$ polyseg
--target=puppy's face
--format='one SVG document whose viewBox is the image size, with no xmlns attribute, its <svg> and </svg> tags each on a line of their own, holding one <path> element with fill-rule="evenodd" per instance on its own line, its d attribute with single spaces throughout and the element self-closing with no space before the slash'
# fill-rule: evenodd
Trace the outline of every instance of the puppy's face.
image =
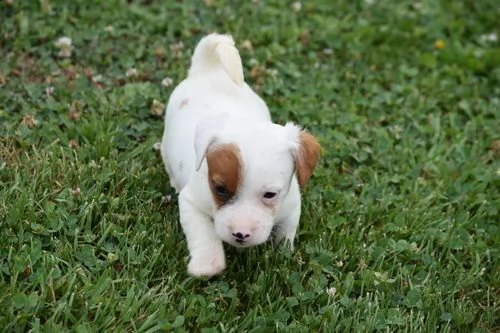
<svg viewBox="0 0 500 333">
<path fill-rule="evenodd" d="M 293 125 L 281 126 L 273 124 L 226 124 L 225 128 L 220 128 L 212 135 L 205 136 L 209 141 L 203 151 L 208 171 L 207 179 L 215 209 L 213 217 L 216 232 L 221 239 L 234 246 L 243 247 L 256 245 L 264 242 L 268 239 L 275 222 L 275 218 L 282 202 L 289 193 L 292 180 L 297 176 L 300 186 L 305 185 L 314 168 L 319 152 L 319 145 L 315 138 Z M 300 195 L 298 192 L 290 195 Z"/>
</svg>

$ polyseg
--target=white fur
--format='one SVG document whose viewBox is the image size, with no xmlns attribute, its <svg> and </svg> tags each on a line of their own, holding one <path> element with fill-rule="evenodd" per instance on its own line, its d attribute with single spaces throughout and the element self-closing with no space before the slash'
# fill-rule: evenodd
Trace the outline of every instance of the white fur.
<svg viewBox="0 0 500 333">
<path fill-rule="evenodd" d="M 277 240 L 285 238 L 292 247 L 300 216 L 301 199 L 298 182 L 295 176 L 294 154 L 300 145 L 298 137 L 301 128 L 293 124 L 282 126 L 271 123 L 269 111 L 262 99 L 252 91 L 244 81 L 240 57 L 232 38 L 227 35 L 212 34 L 203 38 L 195 49 L 188 77 L 176 87 L 170 98 L 166 112 L 164 133 L 161 146 L 161 154 L 172 185 L 179 193 L 180 221 L 187 240 L 190 256 L 188 271 L 193 276 L 212 276 L 221 272 L 226 266 L 222 240 L 234 246 L 251 246 L 266 242 L 274 228 Z M 241 153 L 243 178 L 234 200 L 218 209 L 214 203 L 208 181 L 208 169 L 205 156 L 209 147 L 226 143 L 236 145 Z M 236 242 L 233 233 L 239 232 L 251 234 L 243 244 Z M 262 196 L 268 191 L 280 193 L 274 198 L 269 199 Z"/>
</svg>

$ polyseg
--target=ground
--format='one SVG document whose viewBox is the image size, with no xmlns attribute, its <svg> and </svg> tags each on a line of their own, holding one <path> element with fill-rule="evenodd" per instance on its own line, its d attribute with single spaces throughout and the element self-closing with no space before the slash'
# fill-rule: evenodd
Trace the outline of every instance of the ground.
<svg viewBox="0 0 500 333">
<path fill-rule="evenodd" d="M 495 1 L 370 0 L 360 1 L 245 1 L 5 0 L 0 3 L 0 297 L 0 327 L 7 332 L 73 331 L 82 332 L 162 331 L 241 332 L 358 332 L 387 331 L 493 332 L 500 330 L 500 47 L 500 8 Z M 193 47 L 204 34 L 215 31 L 232 33 L 242 56 L 247 81 L 267 101 L 276 122 L 296 121 L 318 137 L 323 147 L 319 165 L 303 194 L 303 213 L 294 252 L 269 244 L 242 251 L 228 247 L 228 266 L 224 274 L 211 280 L 193 279 L 186 274 L 187 248 L 178 220 L 176 199 L 154 145 L 162 137 L 162 113 L 172 89 L 185 77 Z"/>
</svg>

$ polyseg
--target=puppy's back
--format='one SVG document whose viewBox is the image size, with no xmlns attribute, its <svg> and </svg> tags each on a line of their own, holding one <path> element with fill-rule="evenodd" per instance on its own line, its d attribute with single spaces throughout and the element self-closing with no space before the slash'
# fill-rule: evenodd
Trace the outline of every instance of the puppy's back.
<svg viewBox="0 0 500 333">
<path fill-rule="evenodd" d="M 191 66 L 189 72 L 189 77 L 193 77 L 209 74 L 209 73 L 223 69 L 236 85 L 241 86 L 244 81 L 243 69 L 241 59 L 238 51 L 234 44 L 233 38 L 229 35 L 222 35 L 213 33 L 203 38 L 198 44 L 193 54 Z"/>
<path fill-rule="evenodd" d="M 271 121 L 270 113 L 265 103 L 244 81 L 243 71 L 241 59 L 231 36 L 227 35 L 211 34 L 201 39 L 194 51 L 188 77 L 177 86 L 170 96 L 166 111 L 164 132 L 161 147 L 161 154 L 172 185 L 177 191 L 181 191 L 196 172 L 196 155 L 194 150 L 196 131 L 200 124 L 210 119 L 239 119 L 242 123 L 249 120 L 267 122 Z"/>
</svg>

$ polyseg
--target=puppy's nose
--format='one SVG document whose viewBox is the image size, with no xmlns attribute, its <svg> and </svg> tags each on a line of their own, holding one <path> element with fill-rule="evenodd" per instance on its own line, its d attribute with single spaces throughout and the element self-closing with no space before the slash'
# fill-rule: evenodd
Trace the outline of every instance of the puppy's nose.
<svg viewBox="0 0 500 333">
<path fill-rule="evenodd" d="M 235 238 L 235 241 L 241 244 L 242 243 L 244 243 L 246 238 L 250 237 L 251 233 L 249 230 L 245 230 L 243 229 L 241 230 L 237 230 L 237 231 L 232 233 L 232 234 Z"/>
</svg>

